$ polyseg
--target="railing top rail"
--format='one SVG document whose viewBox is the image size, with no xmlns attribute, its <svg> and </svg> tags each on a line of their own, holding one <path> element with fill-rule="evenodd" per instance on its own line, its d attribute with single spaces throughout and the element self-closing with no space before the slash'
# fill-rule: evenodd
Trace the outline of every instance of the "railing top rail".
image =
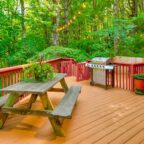
<svg viewBox="0 0 144 144">
<path fill-rule="evenodd" d="M 134 63 L 136 64 L 128 63 L 123 63 L 115 62 L 112 64 L 123 65 L 131 66 L 134 65 L 132 66 L 140 65 L 144 65 L 144 61 L 143 63 Z"/>
<path fill-rule="evenodd" d="M 76 63 L 79 64 L 85 64 L 87 62 L 78 62 L 80 63 Z"/>
<path fill-rule="evenodd" d="M 144 61 L 143 63 L 138 63 L 134 64 L 135 66 L 138 65 L 144 65 Z"/>
<path fill-rule="evenodd" d="M 20 65 L 18 66 L 8 67 L 0 69 L 0 74 L 6 73 L 12 71 L 22 70 L 24 68 Z"/>
<path fill-rule="evenodd" d="M 0 69 L 0 74 L 8 73 L 9 72 L 21 70 L 26 67 L 30 65 L 31 64 L 23 64 L 25 65 L 20 65 L 16 66 L 8 67 Z M 64 60 L 73 60 L 71 61 L 76 62 L 74 59 L 70 58 L 55 58 L 57 59 L 48 60 L 45 62 L 50 63 Z"/>
</svg>

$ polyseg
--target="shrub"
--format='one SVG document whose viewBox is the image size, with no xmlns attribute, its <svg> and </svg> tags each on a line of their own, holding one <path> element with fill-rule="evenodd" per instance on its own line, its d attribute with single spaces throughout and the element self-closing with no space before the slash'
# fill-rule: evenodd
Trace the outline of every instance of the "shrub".
<svg viewBox="0 0 144 144">
<path fill-rule="evenodd" d="M 49 47 L 41 52 L 35 56 L 27 60 L 29 61 L 27 62 L 32 61 L 38 61 L 39 57 L 39 55 L 44 55 L 44 60 L 47 60 L 56 58 L 65 57 L 69 58 L 73 58 L 77 61 L 80 62 L 88 60 L 88 57 L 86 53 L 80 50 L 71 48 L 67 48 L 58 46 L 52 46 L 50 47 Z"/>
<path fill-rule="evenodd" d="M 26 68 L 25 72 L 25 76 L 24 80 L 27 81 L 31 81 L 31 80 L 34 81 L 32 80 L 41 81 L 46 81 L 54 77 L 54 71 L 53 69 L 49 64 L 45 63 L 35 63 L 30 66 Z M 30 79 L 29 78 L 30 76 Z"/>
<path fill-rule="evenodd" d="M 144 90 L 136 89 L 135 92 L 136 94 L 140 95 L 144 95 Z"/>
<path fill-rule="evenodd" d="M 136 79 L 144 79 L 144 74 L 135 74 L 134 77 Z"/>
<path fill-rule="evenodd" d="M 16 52 L 12 54 L 10 54 L 12 55 L 8 57 L 8 65 L 12 65 L 23 64 L 27 62 L 27 59 L 34 56 L 44 49 L 45 49 L 46 45 L 44 40 L 41 36 L 29 35 L 25 38 L 20 40 L 17 44 L 17 52 Z"/>
</svg>

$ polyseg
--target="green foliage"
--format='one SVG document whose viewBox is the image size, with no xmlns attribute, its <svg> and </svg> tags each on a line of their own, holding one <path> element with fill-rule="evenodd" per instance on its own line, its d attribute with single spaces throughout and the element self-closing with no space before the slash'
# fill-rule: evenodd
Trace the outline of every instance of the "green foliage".
<svg viewBox="0 0 144 144">
<path fill-rule="evenodd" d="M 25 73 L 24 80 L 27 81 L 46 81 L 52 79 L 54 76 L 54 71 L 53 69 L 49 64 L 45 63 L 35 63 L 25 69 Z"/>
<path fill-rule="evenodd" d="M 56 58 L 63 57 L 74 58 L 76 61 L 81 62 L 87 60 L 88 58 L 87 54 L 83 51 L 77 49 L 69 48 L 62 47 L 58 46 L 52 46 L 42 51 L 42 52 L 35 56 L 29 59 L 28 62 L 31 61 L 38 61 L 39 57 L 39 55 L 44 55 L 44 60 L 47 60 Z"/>
<path fill-rule="evenodd" d="M 135 92 L 136 94 L 140 95 L 144 95 L 144 90 L 136 89 Z"/>
<path fill-rule="evenodd" d="M 17 44 L 17 52 L 13 53 L 10 58 L 9 56 L 8 59 L 8 65 L 11 65 L 22 64 L 26 63 L 27 59 L 31 57 L 32 57 L 37 54 L 44 49 L 45 49 L 46 45 L 44 39 L 42 37 L 34 35 L 29 35 L 25 38 L 20 40 Z"/>
<path fill-rule="evenodd" d="M 140 79 L 144 80 L 144 74 L 135 74 L 134 77 L 136 79 Z"/>
<path fill-rule="evenodd" d="M 124 41 L 121 40 L 119 44 L 120 49 L 119 51 L 119 55 L 129 56 L 140 57 L 144 57 L 144 38 L 142 37 L 144 37 L 141 33 L 141 36 L 140 34 L 136 34 L 128 37 L 126 37 Z"/>
<path fill-rule="evenodd" d="M 136 26 L 136 29 L 135 30 L 140 33 L 143 33 L 144 31 L 144 12 L 141 13 L 140 12 L 138 16 L 133 18 L 133 22 Z"/>
<path fill-rule="evenodd" d="M 40 53 L 46 53 L 46 59 L 50 59 L 60 57 L 70 57 L 75 59 L 78 61 L 84 61 L 92 58 L 97 56 L 104 57 L 111 57 L 117 55 L 125 56 L 129 56 L 144 57 L 144 22 L 143 1 L 141 0 L 135 2 L 135 5 L 132 5 L 132 0 L 127 1 L 125 0 L 121 1 L 117 1 L 117 9 L 115 8 L 116 4 L 116 1 L 112 0 L 93 0 L 95 1 L 88 0 L 84 2 L 86 6 L 85 8 L 82 8 L 83 0 L 74 0 L 69 3 L 67 0 L 61 1 L 57 5 L 55 1 L 41 0 L 23 0 L 24 4 L 23 15 L 22 12 L 22 7 L 20 1 L 14 0 L 0 0 L 0 67 L 22 64 L 32 57 L 32 59 L 36 58 Z M 59 42 L 61 46 L 51 47 L 53 39 L 52 38 L 55 28 L 64 26 L 64 24 L 67 28 L 59 32 Z M 137 7 L 138 12 L 136 15 L 132 15 L 133 11 Z M 81 14 L 78 14 L 78 11 L 81 11 Z M 73 19 L 75 15 L 75 19 Z"/>
<path fill-rule="evenodd" d="M 87 53 L 87 57 L 90 59 L 94 57 L 111 57 L 112 55 L 112 54 L 109 48 L 107 48 L 108 46 L 108 44 L 104 41 L 100 39 L 91 40 L 87 39 L 89 40 L 83 40 L 75 42 L 77 41 L 75 41 L 70 43 L 69 46 L 70 47 L 75 47 L 81 50 L 82 51 L 84 52 L 82 53 Z"/>
</svg>

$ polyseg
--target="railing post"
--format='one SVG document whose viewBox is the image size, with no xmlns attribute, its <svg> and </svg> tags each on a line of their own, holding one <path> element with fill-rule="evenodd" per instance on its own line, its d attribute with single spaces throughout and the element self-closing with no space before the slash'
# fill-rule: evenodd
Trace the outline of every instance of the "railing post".
<svg viewBox="0 0 144 144">
<path fill-rule="evenodd" d="M 79 70 L 80 72 L 80 66 L 78 62 L 76 65 L 76 81 L 79 81 L 80 77 Z"/>
<path fill-rule="evenodd" d="M 133 77 L 135 73 L 135 65 L 133 64 L 131 64 L 130 77 L 131 75 L 131 91 L 134 91 L 134 78 Z"/>
</svg>

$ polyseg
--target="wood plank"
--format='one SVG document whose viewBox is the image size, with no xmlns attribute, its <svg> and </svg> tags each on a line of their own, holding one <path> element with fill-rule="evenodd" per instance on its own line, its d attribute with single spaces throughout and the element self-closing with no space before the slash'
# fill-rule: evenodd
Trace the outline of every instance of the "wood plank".
<svg viewBox="0 0 144 144">
<path fill-rule="evenodd" d="M 87 129 L 83 130 L 84 131 L 80 134 L 70 139 L 71 140 L 67 143 L 78 143 L 76 142 L 82 143 L 80 142 L 85 141 L 87 143 L 98 143 L 98 141 L 105 138 L 105 136 L 106 136 L 122 126 L 134 120 L 134 124 L 135 123 L 137 122 L 137 118 L 141 116 L 141 118 L 144 118 L 144 110 L 140 111 L 142 107 L 144 108 L 143 104 L 142 104 L 137 107 L 132 109 L 129 109 L 124 115 L 114 119 L 113 117 L 107 121 L 99 123 L 96 122 L 98 121 L 93 121 L 93 126 L 91 126 L 90 128 L 91 122 L 90 122 L 86 124 L 90 127 Z M 110 138 L 113 138 L 115 133 L 112 134 Z M 96 116 L 98 116 L 97 114 Z M 108 139 L 107 140 L 108 142 Z"/>
<path fill-rule="evenodd" d="M 127 105 L 128 109 L 126 109 L 122 106 L 123 107 L 118 107 L 113 109 L 109 109 L 109 111 L 97 111 L 97 110 L 92 113 L 89 113 L 85 116 L 80 117 L 82 118 L 77 118 L 77 121 L 73 122 L 75 123 L 75 126 L 68 132 L 73 132 L 69 134 L 69 137 L 73 138 L 79 136 L 83 133 L 88 131 L 92 128 L 95 127 L 99 128 L 98 129 L 99 132 L 101 128 L 102 129 L 114 123 L 113 120 L 117 121 L 122 118 L 116 114 L 120 114 L 119 113 L 122 115 L 127 115 L 137 111 L 138 110 L 143 106 L 143 101 L 136 103 L 135 101 L 129 102 L 128 101 L 122 104 Z M 107 109 L 107 107 L 104 108 Z M 134 106 L 136 108 L 133 108 Z M 80 123 L 78 122 L 81 121 Z M 132 108 L 130 108 L 131 106 Z"/>
<path fill-rule="evenodd" d="M 130 121 L 124 125 L 113 131 L 107 135 L 102 138 L 104 139 L 100 139 L 98 142 L 97 140 L 97 144 L 102 144 L 106 142 L 108 143 L 115 144 L 123 144 L 125 143 L 134 136 L 141 131 L 142 128 L 143 130 L 142 124 L 144 127 L 144 114 L 140 116 L 138 116 L 139 120 L 139 122 L 136 118 L 131 121 Z"/>
<path fill-rule="evenodd" d="M 71 118 L 73 109 L 76 102 L 78 96 L 81 90 L 81 87 L 79 86 L 72 86 L 68 91 L 66 94 L 55 109 L 54 110 L 52 113 L 54 116 L 66 118 Z"/>
<path fill-rule="evenodd" d="M 135 135 L 135 136 L 128 140 L 125 144 L 140 144 L 140 141 L 141 143 L 144 139 L 144 129 L 142 130 Z"/>
<path fill-rule="evenodd" d="M 54 79 L 50 80 L 47 81 L 49 82 L 23 82 L 17 83 L 15 84 L 2 89 L 0 91 L 5 92 L 23 92 L 37 94 L 42 94 L 46 92 L 50 89 L 57 83 L 66 76 L 66 74 L 58 73 Z"/>
<path fill-rule="evenodd" d="M 111 143 L 112 138 L 113 139 L 117 139 L 119 136 L 119 134 L 120 136 L 123 132 L 128 131 L 124 128 L 128 128 L 125 126 L 123 127 L 124 129 L 121 129 L 121 125 L 122 126 L 121 124 L 120 126 L 121 122 L 115 124 L 114 124 L 109 127 L 106 128 L 101 130 L 101 131 L 97 133 L 99 134 L 94 134 L 94 132 L 92 133 L 96 136 L 94 137 L 92 134 L 90 135 L 89 136 L 90 139 L 85 141 L 88 142 L 95 143 L 99 144 L 102 144 L 106 142 Z M 128 126 L 132 127 L 130 126 L 131 124 L 134 125 L 139 121 L 135 119 L 139 118 L 137 119 L 142 118 L 144 117 L 144 116 L 143 114 L 140 118 L 137 114 L 136 116 L 133 120 L 132 117 L 130 117 L 132 118 L 128 120 L 130 121 L 124 121 L 126 120 L 122 121 L 126 123 L 123 123 L 124 125 L 128 123 L 130 123 L 130 125 Z M 114 140 L 114 144 L 117 144 L 119 143 L 115 143 L 115 142 Z M 117 124 L 117 126 L 115 125 Z M 116 130 L 118 131 L 115 131 Z"/>
<path fill-rule="evenodd" d="M 3 105 L 5 106 L 9 106 L 10 107 L 14 105 L 18 99 L 19 98 L 19 94 L 17 93 L 11 93 L 8 98 L 5 104 Z M 8 116 L 8 114 L 6 113 L 1 113 L 0 116 L 0 128 L 2 128 Z"/>
<path fill-rule="evenodd" d="M 81 115 L 77 115 L 77 117 L 83 117 L 83 121 L 86 118 L 88 118 L 88 120 L 90 115 L 91 117 L 91 121 L 92 119 L 92 117 L 98 118 L 94 116 L 97 115 L 99 116 L 102 115 L 104 116 L 105 113 L 108 113 L 106 114 L 114 112 L 116 109 L 123 108 L 121 105 L 127 105 L 127 109 L 128 108 L 132 105 L 128 105 L 132 103 L 131 102 L 136 104 L 138 103 L 135 103 L 135 97 L 131 97 L 131 99 L 129 98 L 127 99 L 123 97 L 124 98 L 122 98 L 115 100 L 111 99 L 109 102 L 105 101 L 107 102 L 103 101 L 106 103 L 103 103 L 100 101 L 94 99 L 92 100 L 97 101 L 93 103 L 92 101 L 90 106 L 89 101 L 84 103 L 85 105 L 89 105 L 89 108 L 88 106 L 83 108 L 84 109 L 78 111 L 82 114 Z"/>
<path fill-rule="evenodd" d="M 144 139 L 144 129 L 140 131 L 135 135 L 135 136 L 128 140 L 125 144 L 140 144 L 143 139 Z"/>
<path fill-rule="evenodd" d="M 139 120 L 136 120 L 126 125 L 122 128 L 122 126 L 119 130 L 121 131 L 122 129 L 126 131 L 121 135 L 112 141 L 111 144 L 123 144 L 127 142 L 136 135 L 143 130 L 144 130 L 144 115 L 140 117 Z M 127 129 L 129 125 L 129 129 L 127 131 Z"/>
<path fill-rule="evenodd" d="M 29 109 L 31 109 L 32 105 L 36 100 L 38 96 L 37 94 L 32 94 L 29 101 L 28 106 Z"/>
<path fill-rule="evenodd" d="M 144 144 L 144 139 L 139 143 L 140 144 Z"/>
<path fill-rule="evenodd" d="M 47 117 L 50 116 L 54 116 L 50 113 L 53 111 L 47 110 L 33 110 L 21 108 L 17 108 L 7 107 L 3 107 L 2 110 L 4 113 L 9 113 L 9 112 L 23 115 L 27 115 L 42 116 Z"/>
<path fill-rule="evenodd" d="M 68 87 L 64 78 L 60 80 L 61 85 L 64 90 L 65 94 L 68 90 Z"/>
<path fill-rule="evenodd" d="M 48 91 L 53 92 L 64 92 L 64 89 L 60 88 L 52 88 Z"/>
<path fill-rule="evenodd" d="M 47 93 L 40 95 L 39 96 L 43 105 L 44 109 L 49 110 L 53 110 L 54 107 Z"/>
<path fill-rule="evenodd" d="M 0 107 L 4 105 L 6 102 L 9 96 L 10 95 L 4 95 L 6 96 L 1 96 L 0 99 Z"/>
<path fill-rule="evenodd" d="M 65 135 L 63 129 L 62 129 L 60 120 L 57 118 L 48 117 L 51 124 L 56 135 L 59 136 L 64 136 Z M 47 93 L 46 93 L 42 95 L 39 95 L 42 103 L 45 110 L 53 110 L 53 106 L 51 100 L 49 98 Z"/>
</svg>

